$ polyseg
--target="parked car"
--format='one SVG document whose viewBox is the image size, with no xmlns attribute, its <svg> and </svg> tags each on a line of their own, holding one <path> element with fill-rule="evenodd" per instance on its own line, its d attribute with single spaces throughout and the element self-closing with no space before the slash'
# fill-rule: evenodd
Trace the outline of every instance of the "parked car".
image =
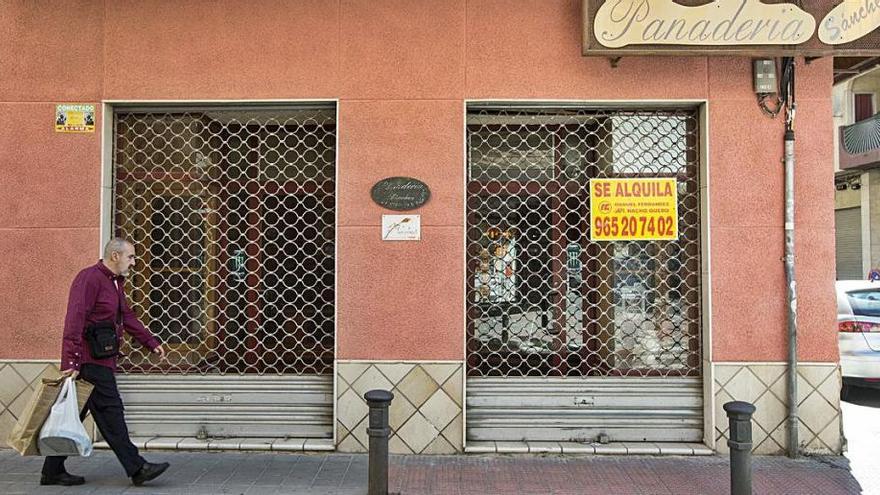
<svg viewBox="0 0 880 495">
<path fill-rule="evenodd" d="M 880 282 L 860 281 L 837 281 L 838 325 L 838 336 L 841 366 L 845 395 L 851 386 L 880 388 Z"/>
</svg>

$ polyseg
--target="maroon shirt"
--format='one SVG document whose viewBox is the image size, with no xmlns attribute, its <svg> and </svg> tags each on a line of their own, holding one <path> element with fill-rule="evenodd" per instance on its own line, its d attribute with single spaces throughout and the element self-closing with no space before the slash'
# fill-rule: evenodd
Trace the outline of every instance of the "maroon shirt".
<svg viewBox="0 0 880 495">
<path fill-rule="evenodd" d="M 124 329 L 142 344 L 152 350 L 161 344 L 140 322 L 125 300 L 124 287 L 124 277 L 116 275 L 100 261 L 98 263 L 81 271 L 74 280 L 71 287 L 63 335 L 61 370 L 79 369 L 82 364 L 90 363 L 116 369 L 116 357 L 101 359 L 92 358 L 84 338 L 84 331 L 90 324 L 102 321 L 117 322 L 117 311 L 122 300 L 122 325 L 117 325 L 116 332 L 121 343 Z"/>
</svg>

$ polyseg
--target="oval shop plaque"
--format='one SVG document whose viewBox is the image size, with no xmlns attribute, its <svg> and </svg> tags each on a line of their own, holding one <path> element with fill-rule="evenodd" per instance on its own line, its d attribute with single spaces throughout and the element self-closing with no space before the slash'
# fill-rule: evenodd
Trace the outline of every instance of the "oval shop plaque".
<svg viewBox="0 0 880 495">
<path fill-rule="evenodd" d="M 371 197 L 377 204 L 391 210 L 401 211 L 412 210 L 424 205 L 430 197 L 430 190 L 426 184 L 416 179 L 407 177 L 389 177 L 378 182 L 371 188 Z"/>
</svg>

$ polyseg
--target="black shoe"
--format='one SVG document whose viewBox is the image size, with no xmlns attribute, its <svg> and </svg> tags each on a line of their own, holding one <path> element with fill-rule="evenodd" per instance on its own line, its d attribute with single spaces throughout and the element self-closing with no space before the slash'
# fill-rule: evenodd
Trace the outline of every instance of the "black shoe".
<svg viewBox="0 0 880 495">
<path fill-rule="evenodd" d="M 152 463 L 146 462 L 138 472 L 131 477 L 132 481 L 135 486 L 139 486 L 146 482 L 154 479 L 161 475 L 170 465 L 168 462 L 160 463 Z"/>
<path fill-rule="evenodd" d="M 80 476 L 72 475 L 68 473 L 61 473 L 56 475 L 41 475 L 40 485 L 55 485 L 70 486 L 81 485 L 85 483 L 85 479 Z"/>
</svg>

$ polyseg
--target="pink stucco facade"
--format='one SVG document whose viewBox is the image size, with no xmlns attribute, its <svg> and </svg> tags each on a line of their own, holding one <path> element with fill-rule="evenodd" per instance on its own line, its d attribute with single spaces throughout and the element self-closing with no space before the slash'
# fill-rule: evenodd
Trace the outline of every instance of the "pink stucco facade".
<svg viewBox="0 0 880 495">
<path fill-rule="evenodd" d="M 607 59 L 582 57 L 580 0 L 344 0 L 325 2 L 80 1 L 62 2 L 3 1 L 0 12 L 0 114 L 7 116 L 0 130 L 0 336 L 0 359 L 57 358 L 68 284 L 76 272 L 97 258 L 100 246 L 102 134 L 59 134 L 52 127 L 55 104 L 113 101 L 262 100 L 335 99 L 339 109 L 338 188 L 338 359 L 464 360 L 464 245 L 463 162 L 465 101 L 471 99 L 610 100 L 690 100 L 707 103 L 709 216 L 711 303 L 711 348 L 713 361 L 784 361 L 786 351 L 783 234 L 782 120 L 765 118 L 755 104 L 749 58 L 623 58 L 615 69 Z M 832 165 L 831 60 L 821 59 L 798 66 L 796 217 L 801 360 L 836 362 Z M 369 199 L 371 185 L 394 174 L 416 177 L 431 186 L 432 200 L 422 208 L 422 242 L 385 244 L 376 235 L 383 211 Z"/>
</svg>

